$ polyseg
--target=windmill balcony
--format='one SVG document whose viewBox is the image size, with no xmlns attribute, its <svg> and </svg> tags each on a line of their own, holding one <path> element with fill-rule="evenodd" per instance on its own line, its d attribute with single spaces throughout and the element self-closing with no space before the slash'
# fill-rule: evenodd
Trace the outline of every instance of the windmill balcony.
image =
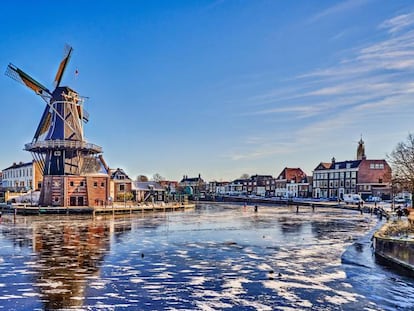
<svg viewBox="0 0 414 311">
<path fill-rule="evenodd" d="M 46 141 L 41 141 L 25 144 L 25 150 L 32 152 L 45 152 L 49 150 L 60 150 L 64 149 L 69 150 L 75 150 L 87 152 L 91 153 L 102 153 L 102 147 L 94 144 L 83 141 L 58 140 L 57 140 L 44 140 Z"/>
</svg>

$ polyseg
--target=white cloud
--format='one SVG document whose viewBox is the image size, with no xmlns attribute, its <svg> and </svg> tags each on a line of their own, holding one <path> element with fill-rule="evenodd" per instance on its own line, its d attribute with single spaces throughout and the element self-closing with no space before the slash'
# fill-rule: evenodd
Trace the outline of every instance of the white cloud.
<svg viewBox="0 0 414 311">
<path fill-rule="evenodd" d="M 250 97 L 247 101 L 251 110 L 243 112 L 243 116 L 269 118 L 274 115 L 284 122 L 297 123 L 297 128 L 291 126 L 285 131 L 281 129 L 278 138 L 265 130 L 261 135 L 257 134 L 254 139 L 246 139 L 245 149 L 230 154 L 233 160 L 257 159 L 281 155 L 293 155 L 306 149 L 310 150 L 324 141 L 326 147 L 338 145 L 342 137 L 358 137 L 361 132 L 376 131 L 388 126 L 397 128 L 399 120 L 414 112 L 414 12 L 385 21 L 380 27 L 383 31 L 383 36 L 375 36 L 382 39 L 346 51 L 344 58 L 338 60 L 335 65 L 304 74 L 291 81 L 286 87 L 280 86 L 276 89 Z M 349 1 L 320 13 L 316 18 L 321 18 L 356 6 L 356 2 Z"/>
<path fill-rule="evenodd" d="M 364 5 L 370 1 L 368 0 L 349 0 L 341 2 L 338 4 L 330 7 L 324 10 L 313 16 L 310 20 L 310 22 L 315 22 L 319 20 L 328 16 L 342 13 L 359 7 Z"/>
<path fill-rule="evenodd" d="M 410 26 L 414 25 L 414 13 L 409 13 L 407 14 L 402 14 L 398 16 L 394 17 L 383 22 L 380 26 L 380 28 L 382 28 L 387 29 L 389 33 L 393 34 L 398 32 Z"/>
</svg>

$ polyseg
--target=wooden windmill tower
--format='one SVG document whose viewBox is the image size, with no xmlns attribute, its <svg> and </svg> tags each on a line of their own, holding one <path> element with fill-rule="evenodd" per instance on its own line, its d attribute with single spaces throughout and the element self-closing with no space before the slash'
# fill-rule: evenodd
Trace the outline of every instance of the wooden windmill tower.
<svg viewBox="0 0 414 311">
<path fill-rule="evenodd" d="M 70 206 L 82 206 L 104 204 L 107 198 L 108 180 L 108 169 L 102 157 L 102 148 L 98 146 L 85 141 L 83 127 L 84 123 L 88 122 L 89 116 L 83 107 L 84 99 L 75 91 L 69 87 L 60 85 L 65 70 L 73 51 L 72 47 L 66 45 L 64 57 L 59 66 L 55 79 L 55 89 L 51 91 L 24 72 L 12 64 L 7 65 L 6 75 L 25 85 L 31 89 L 45 101 L 46 105 L 32 142 L 25 145 L 25 150 L 31 152 L 34 158 L 39 165 L 43 174 L 43 181 L 39 205 Z"/>
</svg>

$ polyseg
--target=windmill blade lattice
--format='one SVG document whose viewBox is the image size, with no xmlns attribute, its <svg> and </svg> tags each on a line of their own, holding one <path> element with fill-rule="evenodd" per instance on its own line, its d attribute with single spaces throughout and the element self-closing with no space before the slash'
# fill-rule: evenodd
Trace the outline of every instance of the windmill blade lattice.
<svg viewBox="0 0 414 311">
<path fill-rule="evenodd" d="M 50 98 L 52 94 L 51 93 L 46 87 L 41 84 L 17 67 L 10 63 L 7 68 L 5 74 L 7 76 L 8 76 L 16 81 L 25 85 L 31 89 L 37 94 L 43 97 L 44 96 Z"/>
</svg>

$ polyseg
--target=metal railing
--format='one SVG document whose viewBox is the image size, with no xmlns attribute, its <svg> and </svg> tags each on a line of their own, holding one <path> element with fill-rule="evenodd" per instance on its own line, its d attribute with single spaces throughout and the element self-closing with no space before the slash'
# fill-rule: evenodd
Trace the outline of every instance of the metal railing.
<svg viewBox="0 0 414 311">
<path fill-rule="evenodd" d="M 25 144 L 25 150 L 30 151 L 35 151 L 33 152 L 51 149 L 69 149 L 82 150 L 86 150 L 98 153 L 102 153 L 102 147 L 94 144 L 83 141 L 58 140 L 57 140 L 47 140 L 43 141 L 39 141 Z"/>
</svg>

